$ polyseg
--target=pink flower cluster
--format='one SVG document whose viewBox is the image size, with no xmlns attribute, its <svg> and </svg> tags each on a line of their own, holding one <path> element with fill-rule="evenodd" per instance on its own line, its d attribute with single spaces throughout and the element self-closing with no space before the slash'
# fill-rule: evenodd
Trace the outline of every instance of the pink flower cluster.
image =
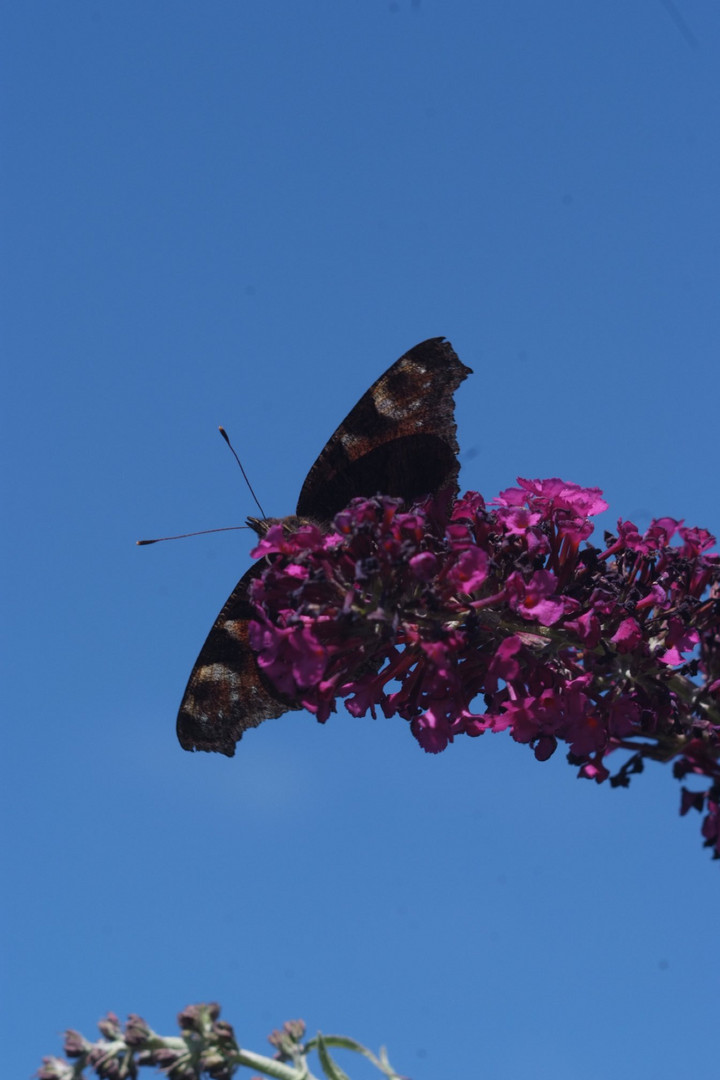
<svg viewBox="0 0 720 1080">
<path fill-rule="evenodd" d="M 188 1006 L 178 1014 L 180 1036 L 164 1036 L 152 1030 L 140 1016 L 132 1013 L 123 1028 L 116 1014 L 110 1012 L 98 1023 L 100 1038 L 93 1042 L 71 1028 L 65 1032 L 64 1048 L 67 1058 L 46 1055 L 36 1075 L 39 1080 L 85 1080 L 87 1068 L 100 1080 L 136 1080 L 142 1068 L 152 1069 L 156 1077 L 159 1073 L 171 1080 L 198 1080 L 201 1076 L 215 1080 L 232 1080 L 241 1070 L 252 1070 L 255 1080 L 260 1080 L 258 1074 L 293 1080 L 312 1076 L 308 1062 L 309 1054 L 316 1053 L 325 1077 L 346 1077 L 330 1053 L 331 1047 L 354 1052 L 376 1067 L 386 1080 L 401 1080 L 400 1074 L 393 1070 L 383 1047 L 378 1057 L 359 1042 L 342 1035 L 317 1035 L 307 1038 L 304 1020 L 290 1020 L 267 1036 L 275 1055 L 269 1057 L 239 1046 L 232 1027 L 227 1021 L 219 1019 L 220 1007 L 217 1003 L 201 1003 Z"/>
<path fill-rule="evenodd" d="M 132 1013 L 123 1027 L 115 1013 L 109 1012 L 98 1024 L 101 1037 L 92 1043 L 77 1031 L 69 1028 L 65 1033 L 64 1050 L 68 1059 L 51 1056 L 43 1057 L 43 1064 L 36 1074 L 38 1080 L 84 1080 L 88 1068 L 101 1080 L 136 1080 L 142 1067 L 152 1068 L 156 1076 L 159 1072 L 173 1080 L 197 1080 L 201 1076 L 217 1080 L 231 1080 L 241 1067 L 260 1069 L 267 1075 L 310 1076 L 304 1059 L 309 1049 L 319 1049 L 322 1035 L 304 1042 L 306 1027 L 302 1020 L 287 1021 L 281 1029 L 275 1029 L 267 1039 L 276 1051 L 274 1057 L 270 1058 L 239 1048 L 232 1025 L 220 1018 L 220 1006 L 216 1003 L 202 1003 L 188 1006 L 177 1015 L 181 1036 L 162 1036 L 152 1030 L 141 1016 Z M 298 1069 L 276 1069 L 277 1061 L 294 1063 Z M 373 1055 L 359 1044 L 355 1044 L 360 1052 L 372 1059 Z M 347 1040 L 330 1037 L 327 1041 L 343 1045 Z"/>
<path fill-rule="evenodd" d="M 152 1031 L 142 1017 L 132 1013 L 123 1027 L 115 1013 L 109 1012 L 98 1024 L 100 1038 L 94 1042 L 89 1041 L 78 1031 L 70 1029 L 65 1032 L 64 1051 L 71 1062 L 59 1057 L 45 1057 L 37 1074 L 38 1080 L 83 1080 L 87 1067 L 101 1080 L 136 1080 L 141 1066 L 153 1067 L 176 1080 L 196 1080 L 201 1075 L 217 1080 L 231 1080 L 239 1063 L 246 1064 L 237 1045 L 232 1026 L 219 1018 L 220 1006 L 216 1003 L 189 1005 L 177 1015 L 182 1036 L 163 1037 Z"/>
<path fill-rule="evenodd" d="M 683 791 L 682 814 L 692 807 L 704 812 L 704 842 L 720 858 L 720 555 L 707 551 L 716 542 L 709 533 L 666 517 L 654 521 L 642 535 L 631 522 L 619 521 L 617 535 L 606 534 L 604 549 L 588 545 L 592 516 L 608 508 L 600 492 L 560 480 L 522 480 L 487 505 L 478 493 L 468 493 L 450 508 L 442 496 L 408 509 L 390 497 L 358 499 L 336 517 L 329 533 L 309 523 L 291 533 L 283 524 L 272 525 L 252 554 L 268 558 L 268 568 L 252 586 L 258 621 L 251 624 L 251 642 L 262 670 L 283 694 L 325 721 L 341 697 L 351 715 L 399 715 L 409 722 L 413 735 L 425 750 L 437 754 L 459 735 L 508 730 L 516 741 L 530 745 L 539 761 L 548 759 L 562 741 L 581 776 L 625 786 L 647 758 L 674 762 L 675 776 L 699 775 L 711 781 L 706 791 Z M 630 754 L 612 777 L 605 761 L 618 748 Z"/>
</svg>

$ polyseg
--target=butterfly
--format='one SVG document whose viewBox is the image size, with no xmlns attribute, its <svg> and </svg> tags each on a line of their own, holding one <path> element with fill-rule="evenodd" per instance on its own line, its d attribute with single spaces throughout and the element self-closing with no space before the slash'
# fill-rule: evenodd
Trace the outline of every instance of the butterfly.
<svg viewBox="0 0 720 1080">
<path fill-rule="evenodd" d="M 295 519 L 282 519 L 297 526 L 309 520 L 327 528 L 334 515 L 357 496 L 391 495 L 411 504 L 426 495 L 445 491 L 457 495 L 459 466 L 454 415 L 454 391 L 472 371 L 459 360 L 449 342 L 440 337 L 423 341 L 398 359 L 365 393 L 331 437 L 310 470 L 300 492 Z M 250 583 L 266 569 L 264 561 L 257 562 L 242 576 L 214 623 L 193 668 L 181 704 L 177 721 L 177 736 L 184 750 L 216 751 L 232 757 L 243 732 L 300 705 L 282 695 L 262 674 L 249 643 L 249 623 L 256 615 L 248 594 Z M 261 537 L 274 522 L 248 518 L 248 522 Z"/>
</svg>

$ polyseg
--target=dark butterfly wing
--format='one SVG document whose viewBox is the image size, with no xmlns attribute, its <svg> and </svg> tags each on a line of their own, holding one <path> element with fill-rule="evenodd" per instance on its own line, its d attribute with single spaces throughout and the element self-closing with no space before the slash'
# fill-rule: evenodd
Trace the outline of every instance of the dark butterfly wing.
<svg viewBox="0 0 720 1080">
<path fill-rule="evenodd" d="M 452 347 L 440 337 L 421 343 L 398 360 L 368 390 L 332 436 L 308 474 L 298 501 L 297 516 L 327 522 L 354 497 L 388 493 L 409 502 L 442 490 L 457 493 L 458 462 L 453 393 L 471 370 L 460 362 Z M 256 563 L 239 581 L 215 622 L 192 671 L 178 715 L 177 734 L 183 749 L 217 751 L 233 757 L 236 743 L 247 729 L 299 706 L 283 697 L 262 675 L 248 641 L 248 623 L 255 613 L 247 595 L 250 582 L 264 570 L 264 563 Z"/>
<path fill-rule="evenodd" d="M 428 494 L 446 490 L 456 495 L 459 468 L 453 395 L 460 383 L 472 372 L 459 359 L 449 343 L 442 338 L 434 338 L 417 345 L 392 365 L 362 397 L 330 439 L 309 472 L 300 494 L 297 509 L 298 516 L 329 520 L 354 497 L 384 494 L 399 497 L 410 503 Z"/>
<path fill-rule="evenodd" d="M 216 751 L 233 757 L 236 743 L 248 728 L 258 726 L 264 719 L 277 717 L 297 706 L 281 697 L 275 688 L 263 678 L 249 643 L 248 623 L 257 614 L 248 597 L 249 584 L 266 568 L 263 560 L 252 565 L 238 583 L 217 618 L 196 661 L 186 688 L 177 719 L 177 733 L 180 744 L 186 750 Z"/>
</svg>

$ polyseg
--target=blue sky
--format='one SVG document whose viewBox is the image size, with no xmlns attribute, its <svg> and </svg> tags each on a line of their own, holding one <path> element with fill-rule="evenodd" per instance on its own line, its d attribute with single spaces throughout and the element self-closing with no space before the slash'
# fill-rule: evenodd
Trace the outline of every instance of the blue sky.
<svg viewBox="0 0 720 1080">
<path fill-rule="evenodd" d="M 504 735 L 458 742 L 440 757 L 424 756 L 401 722 L 289 714 L 247 735 L 235 759 L 184 753 L 174 740 L 176 706 L 205 633 L 249 559 L 250 537 L 238 532 L 138 550 L 136 538 L 240 523 L 254 506 L 215 427 L 225 424 L 269 514 L 291 513 L 305 474 L 330 433 L 371 382 L 410 345 L 445 334 L 475 374 L 457 393 L 463 485 L 491 496 L 520 476 L 555 476 L 603 488 L 611 507 L 603 524 L 671 515 L 720 533 L 717 425 L 719 374 L 720 7 L 705 0 L 609 0 L 602 4 L 414 0 L 251 4 L 243 0 L 37 3 L 7 6 L 2 29 L 3 267 L 6 624 L 4 853 L 4 1075 L 28 1078 L 70 1025 L 88 1034 L 105 1011 L 140 1012 L 156 1030 L 172 1032 L 176 1012 L 189 1002 L 218 999 L 244 1046 L 262 1051 L 267 1032 L 290 1017 L 388 1049 L 396 1068 L 417 1080 L 476 1075 L 499 1080 L 668 1078 L 706 1072 L 717 1057 L 719 868 L 700 846 L 699 817 L 678 818 L 679 784 L 658 765 L 621 792 L 579 781 L 560 753 L 543 765 Z M 370 1075 L 346 1060 L 352 1078 Z"/>
</svg>

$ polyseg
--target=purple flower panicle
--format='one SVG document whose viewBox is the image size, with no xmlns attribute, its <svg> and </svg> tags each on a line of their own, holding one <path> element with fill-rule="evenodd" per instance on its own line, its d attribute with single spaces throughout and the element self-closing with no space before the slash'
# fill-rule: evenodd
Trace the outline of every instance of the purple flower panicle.
<svg viewBox="0 0 720 1080">
<path fill-rule="evenodd" d="M 177 1015 L 182 1037 L 164 1037 L 155 1033 L 140 1016 L 131 1013 L 123 1028 L 116 1014 L 110 1013 L 98 1023 L 100 1038 L 92 1043 L 74 1030 L 65 1031 L 64 1052 L 74 1065 L 61 1058 L 47 1056 L 37 1074 L 38 1080 L 81 1080 L 87 1067 L 101 1080 L 135 1080 L 142 1066 L 158 1068 L 172 1080 L 195 1080 L 201 1075 L 218 1080 L 230 1080 L 236 1070 L 240 1053 L 231 1025 L 219 1019 L 220 1006 L 215 1003 L 188 1006 Z"/>
<path fill-rule="evenodd" d="M 270 529 L 253 554 L 267 558 L 267 568 L 251 587 L 258 618 L 251 624 L 251 641 L 261 668 L 281 692 L 325 721 L 342 698 L 352 716 L 401 716 L 425 751 L 439 753 L 459 736 L 506 730 L 544 761 L 564 742 L 580 776 L 625 787 L 646 758 L 674 762 L 675 775 L 703 777 L 711 786 L 683 797 L 682 814 L 692 807 L 704 812 L 703 841 L 720 858 L 720 555 L 709 552 L 715 541 L 709 533 L 670 518 L 655 519 L 642 535 L 632 522 L 619 521 L 616 535 L 606 534 L 604 548 L 590 546 L 591 516 L 608 509 L 600 491 L 555 479 L 521 480 L 488 504 L 478 493 L 467 493 L 448 510 L 446 498 L 429 499 L 409 509 L 390 497 L 354 500 L 326 532 L 306 524 L 293 533 L 279 525 Z M 625 761 L 611 777 L 606 759 L 616 750 L 625 751 Z"/>
<path fill-rule="evenodd" d="M 301 1080 L 311 1075 L 307 1059 L 312 1052 L 318 1055 L 324 1075 L 336 1077 L 345 1075 L 330 1054 L 330 1048 L 337 1047 L 357 1053 L 370 1062 L 389 1080 L 402 1080 L 401 1075 L 393 1070 L 383 1049 L 378 1056 L 358 1042 L 341 1035 L 316 1035 L 306 1040 L 306 1026 L 303 1020 L 289 1020 L 267 1037 L 275 1056 L 269 1057 L 239 1046 L 232 1025 L 219 1018 L 221 1006 L 212 1003 L 186 1006 L 178 1016 L 180 1035 L 164 1036 L 152 1031 L 141 1017 L 131 1015 L 123 1029 L 116 1015 L 111 1013 L 100 1023 L 100 1039 L 91 1043 L 76 1031 L 66 1031 L 65 1052 L 72 1061 L 57 1057 L 45 1057 L 36 1075 L 39 1080 L 85 1080 L 89 1072 L 100 1080 L 137 1080 L 142 1069 L 153 1070 L 154 1075 L 162 1074 L 169 1080 L 198 1080 L 201 1076 L 215 1080 L 230 1080 L 241 1071 L 252 1070 L 255 1080 L 259 1080 L 258 1073 L 288 1080 Z"/>
</svg>

